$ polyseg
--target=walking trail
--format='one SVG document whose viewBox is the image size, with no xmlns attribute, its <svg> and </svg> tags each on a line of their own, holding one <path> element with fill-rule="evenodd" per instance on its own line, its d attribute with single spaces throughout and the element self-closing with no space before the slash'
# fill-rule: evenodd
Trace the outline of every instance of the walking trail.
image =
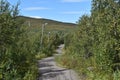
<svg viewBox="0 0 120 80">
<path fill-rule="evenodd" d="M 39 65 L 39 75 L 40 75 L 38 80 L 79 80 L 81 79 L 78 79 L 78 75 L 72 70 L 64 68 L 57 66 L 56 62 L 55 61 L 55 56 L 57 56 L 61 55 L 63 47 L 64 47 L 63 43 L 62 45 L 60 45 L 56 51 L 58 54 L 51 57 L 45 58 L 41 60 L 38 61 Z"/>
</svg>

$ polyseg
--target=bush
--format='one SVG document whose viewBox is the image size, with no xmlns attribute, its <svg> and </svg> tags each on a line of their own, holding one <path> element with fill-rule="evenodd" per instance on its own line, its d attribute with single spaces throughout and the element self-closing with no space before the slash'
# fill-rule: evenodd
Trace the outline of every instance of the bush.
<svg viewBox="0 0 120 80">
<path fill-rule="evenodd" d="M 35 80 L 36 78 L 36 74 L 34 73 L 37 73 L 38 70 L 36 69 L 37 65 L 36 66 L 35 54 L 33 53 L 36 53 L 34 49 L 34 40 L 32 43 L 31 39 L 29 39 L 28 35 L 29 35 L 27 31 L 27 27 L 23 25 L 23 21 L 17 18 L 19 12 L 18 9 L 18 3 L 16 6 L 12 7 L 11 6 L 6 0 L 0 0 L 1 11 L 0 12 L 0 68 L 2 68 L 2 75 L 2 79 L 4 76 L 5 80 L 20 80 L 27 76 L 28 77 L 30 77 L 32 74 L 33 79 L 32 77 L 31 80 Z M 30 75 L 25 75 L 29 72 L 31 72 Z M 35 70 L 36 72 L 34 72 Z M 1 76 L 1 72 L 0 74 Z"/>
<path fill-rule="evenodd" d="M 87 76 L 86 79 L 87 80 L 119 80 L 119 78 L 117 76 L 116 78 L 114 77 L 119 75 L 120 65 L 120 48 L 119 42 L 120 44 L 120 38 L 119 33 L 120 35 L 120 28 L 119 30 L 120 24 L 120 16 L 119 14 L 120 10 L 120 6 L 119 1 L 109 0 L 104 1 L 98 0 L 93 0 L 92 2 L 92 6 L 91 15 L 83 15 L 78 22 L 78 26 L 77 31 L 67 35 L 65 39 L 65 53 L 62 57 L 61 61 L 63 61 L 62 63 L 67 66 L 75 69 L 81 74 L 85 76 Z M 74 63 L 76 64 L 74 67 Z M 118 73 L 115 72 L 118 71 Z M 114 15 L 115 14 L 117 15 Z"/>
</svg>

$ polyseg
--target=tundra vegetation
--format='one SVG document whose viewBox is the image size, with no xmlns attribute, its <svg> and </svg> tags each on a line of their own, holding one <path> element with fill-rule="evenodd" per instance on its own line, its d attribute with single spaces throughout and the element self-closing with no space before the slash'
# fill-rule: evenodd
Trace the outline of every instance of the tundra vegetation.
<svg viewBox="0 0 120 80">
<path fill-rule="evenodd" d="M 64 34 L 58 31 L 49 33 L 51 34 L 49 35 L 48 36 L 48 32 L 44 32 L 44 35 L 42 39 L 42 45 L 41 42 L 41 31 L 30 30 L 30 26 L 26 25 L 25 20 L 21 18 L 19 18 L 19 4 L 18 2 L 16 6 L 12 6 L 7 0 L 0 0 L 0 80 L 36 80 L 38 75 L 37 59 L 40 59 L 44 57 L 50 56 L 54 53 L 55 53 L 54 51 L 57 46 L 58 45 L 63 41 L 62 37 L 60 37 L 60 35 Z"/>
<path fill-rule="evenodd" d="M 26 23 L 23 18 L 18 18 L 19 14 L 19 9 L 18 11 L 19 3 L 15 6 L 10 5 L 10 3 L 5 0 L 0 0 L 0 79 L 9 80 L 36 80 L 38 73 L 37 63 L 37 59 L 41 59 L 41 58 L 53 55 L 55 49 L 59 44 L 63 43 L 65 44 L 64 51 L 63 55 L 58 58 L 57 59 L 58 62 L 65 67 L 74 69 L 80 74 L 82 79 L 85 80 L 119 80 L 120 78 L 120 24 L 120 0 L 92 0 L 92 2 L 91 15 L 83 15 L 79 20 L 77 23 L 78 25 L 77 29 L 67 31 L 68 28 L 64 28 L 67 30 L 62 31 L 57 28 L 58 31 L 53 31 L 51 28 L 52 32 L 48 34 L 49 30 L 48 31 L 44 31 L 44 35 L 42 39 L 42 45 L 41 43 L 41 39 L 42 33 L 38 27 L 37 28 L 38 30 L 32 27 L 32 28 L 28 25 L 26 25 Z"/>
<path fill-rule="evenodd" d="M 83 80 L 120 80 L 120 38 L 120 0 L 92 0 L 92 2 L 91 15 L 84 15 L 79 19 L 78 24 L 77 30 L 66 35 L 65 40 L 65 46 L 64 53 L 60 58 L 59 56 L 58 62 L 65 66 L 66 67 L 74 69 L 81 75 L 82 79 Z"/>
</svg>

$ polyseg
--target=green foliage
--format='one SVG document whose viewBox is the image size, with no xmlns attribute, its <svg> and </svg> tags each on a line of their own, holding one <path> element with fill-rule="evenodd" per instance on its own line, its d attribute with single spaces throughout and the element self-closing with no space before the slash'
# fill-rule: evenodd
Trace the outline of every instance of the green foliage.
<svg viewBox="0 0 120 80">
<path fill-rule="evenodd" d="M 1 74 L 3 79 L 3 76 L 5 80 L 20 80 L 27 76 L 30 77 L 30 75 L 25 75 L 29 72 L 32 72 L 29 74 L 31 74 L 33 78 L 31 78 L 31 80 L 35 80 L 36 79 L 37 71 L 38 71 L 37 68 L 36 61 L 34 57 L 35 50 L 34 49 L 34 42 L 32 43 L 28 36 L 26 28 L 23 24 L 23 20 L 22 22 L 21 20 L 16 18 L 17 17 L 19 12 L 18 11 L 18 3 L 16 6 L 12 7 L 11 6 L 8 2 L 4 0 L 0 0 L 0 32 L 0 67 L 2 70 L 2 72 L 0 72 L 0 76 Z"/>
<path fill-rule="evenodd" d="M 62 60 L 62 64 L 75 69 L 83 76 L 87 76 L 86 79 L 87 80 L 119 80 L 120 61 L 120 20 L 120 14 L 119 16 L 120 11 L 120 7 L 119 0 L 93 0 L 92 3 L 92 5 L 91 16 L 83 15 L 78 22 L 78 26 L 79 26 L 76 32 L 71 33 L 73 34 L 68 34 L 65 39 L 65 53 L 62 57 L 61 62 Z"/>
<path fill-rule="evenodd" d="M 68 23 L 56 21 L 42 18 L 41 19 L 37 19 L 23 16 L 19 16 L 18 18 L 26 20 L 25 21 L 25 23 L 24 24 L 28 26 L 29 26 L 29 31 L 33 31 L 38 32 L 41 30 L 42 24 L 47 23 L 49 24 L 47 25 L 46 26 L 46 30 L 44 31 L 48 32 L 46 31 L 50 32 L 48 31 L 52 32 L 61 31 L 73 31 L 75 29 L 76 25 L 77 24 L 72 23 Z"/>
<path fill-rule="evenodd" d="M 64 38 L 63 34 L 64 36 L 64 33 L 60 31 L 56 31 L 58 32 L 53 32 L 49 33 L 49 32 L 44 33 L 44 35 L 42 45 L 38 46 L 40 47 L 40 51 L 39 52 L 36 56 L 37 59 L 42 59 L 40 58 L 51 56 L 55 53 L 55 49 L 56 49 L 58 45 L 62 44 L 64 41 L 63 37 Z M 39 39 L 38 41 L 40 41 Z"/>
<path fill-rule="evenodd" d="M 67 26 L 76 26 L 76 24 L 64 23 L 48 20 L 42 19 L 44 20 L 39 20 L 30 18 L 20 17 L 19 19 L 19 13 L 18 6 L 19 8 L 19 3 L 15 6 L 10 5 L 6 0 L 0 0 L 0 79 L 11 80 L 36 80 L 37 78 L 38 71 L 37 64 L 37 59 L 41 59 L 45 57 L 51 56 L 55 53 L 54 49 L 55 50 L 59 44 L 64 43 L 64 36 L 62 36 L 66 33 L 65 29 L 66 30 L 71 28 Z M 46 27 L 44 33 L 43 38 L 41 38 L 41 28 L 35 25 L 40 25 L 45 22 L 46 20 L 50 26 L 54 26 L 49 28 L 47 29 Z M 27 24 L 26 26 L 26 22 L 30 20 L 31 21 L 33 22 L 29 25 Z M 40 43 L 41 41 L 42 39 L 42 44 Z M 39 22 L 40 21 L 42 22 Z M 65 26 L 67 27 L 64 27 Z M 56 29 L 53 29 L 54 28 Z M 50 32 L 52 33 L 49 33 Z"/>
</svg>

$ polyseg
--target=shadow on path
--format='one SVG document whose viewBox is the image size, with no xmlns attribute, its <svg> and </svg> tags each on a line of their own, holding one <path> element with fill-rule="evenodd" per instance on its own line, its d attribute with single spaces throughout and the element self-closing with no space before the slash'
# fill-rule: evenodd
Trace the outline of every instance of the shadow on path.
<svg viewBox="0 0 120 80">
<path fill-rule="evenodd" d="M 43 59 L 38 61 L 39 72 L 39 76 L 38 80 L 78 80 L 76 77 L 75 73 L 71 70 L 63 68 L 57 66 L 55 60 L 54 56 L 52 57 L 45 58 Z M 62 51 L 62 47 L 63 49 L 64 45 L 60 45 L 60 46 L 57 50 L 57 51 L 59 55 Z"/>
</svg>

